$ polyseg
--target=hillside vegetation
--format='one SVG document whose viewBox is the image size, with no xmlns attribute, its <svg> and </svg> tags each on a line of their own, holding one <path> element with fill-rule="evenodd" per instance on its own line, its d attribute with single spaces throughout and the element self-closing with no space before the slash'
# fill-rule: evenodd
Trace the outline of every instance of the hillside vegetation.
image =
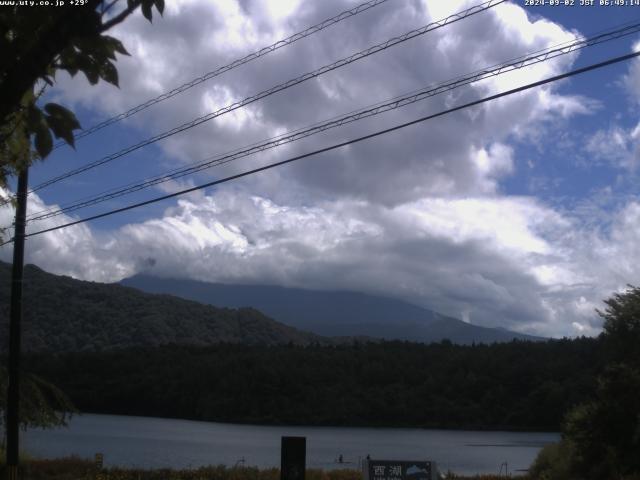
<svg viewBox="0 0 640 480">
<path fill-rule="evenodd" d="M 640 480 L 640 348 L 640 288 L 629 284 L 626 291 L 615 293 L 604 301 L 606 308 L 598 313 L 604 319 L 603 331 L 599 338 L 602 348 L 600 365 L 596 372 L 596 388 L 581 400 L 580 404 L 567 411 L 562 427 L 562 436 L 560 442 L 543 448 L 530 470 L 534 477 L 546 480 L 592 480 L 613 479 Z"/>
<path fill-rule="evenodd" d="M 329 341 L 319 336 L 292 328 L 275 321 L 253 308 L 232 309 L 209 306 L 167 295 L 153 295 L 116 284 L 105 284 L 75 280 L 69 277 L 52 275 L 28 264 L 25 268 L 23 346 L 26 351 L 49 351 L 58 352 L 110 350 L 134 346 L 155 346 L 173 344 L 205 346 L 221 342 L 271 345 L 292 343 L 299 344 Z M 0 261 L 0 312 L 8 319 L 10 287 L 10 265 Z M 3 322 L 0 338 L 7 338 L 8 322 Z M 0 342 L 0 351 L 7 348 L 6 342 Z"/>
<path fill-rule="evenodd" d="M 31 355 L 25 359 L 25 367 L 58 385 L 69 395 L 79 409 L 86 412 L 171 417 L 215 421 L 278 424 L 392 426 L 494 429 L 558 430 L 563 414 L 594 389 L 594 373 L 598 363 L 599 342 L 592 339 L 541 342 L 518 342 L 491 345 L 457 346 L 447 342 L 429 345 L 395 342 L 333 346 L 266 346 L 220 345 L 206 348 L 180 347 L 140 348 L 101 353 L 75 353 L 60 355 Z"/>
</svg>

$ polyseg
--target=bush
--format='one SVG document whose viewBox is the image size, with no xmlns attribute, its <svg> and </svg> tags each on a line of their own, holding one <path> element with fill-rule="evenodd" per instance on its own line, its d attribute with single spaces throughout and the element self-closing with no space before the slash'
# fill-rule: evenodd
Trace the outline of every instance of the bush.
<svg viewBox="0 0 640 480">
<path fill-rule="evenodd" d="M 575 453 L 575 449 L 572 443 L 567 440 L 563 440 L 559 442 L 547 445 L 541 450 L 529 470 L 529 474 L 532 480 L 571 480 L 573 477 L 571 471 L 571 467 Z"/>
</svg>

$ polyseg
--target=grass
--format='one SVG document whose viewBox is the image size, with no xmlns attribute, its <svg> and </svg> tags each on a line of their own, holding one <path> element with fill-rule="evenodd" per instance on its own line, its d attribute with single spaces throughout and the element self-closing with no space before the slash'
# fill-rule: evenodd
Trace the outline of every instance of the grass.
<svg viewBox="0 0 640 480">
<path fill-rule="evenodd" d="M 280 470 L 276 468 L 262 469 L 251 467 L 230 468 L 223 466 L 211 466 L 194 469 L 177 470 L 171 469 L 143 469 L 121 468 L 114 467 L 98 470 L 95 466 L 93 461 L 74 457 L 68 457 L 57 459 L 27 459 L 22 469 L 22 479 L 27 480 L 280 480 Z M 308 469 L 304 480 L 362 480 L 362 473 L 358 470 L 330 470 Z M 444 478 L 448 480 L 496 480 L 506 478 L 490 475 L 482 475 L 469 477 L 457 476 L 449 474 Z M 517 477 L 521 480 L 526 480 L 526 477 Z M 0 465 L 1 470 L 4 465 Z"/>
</svg>

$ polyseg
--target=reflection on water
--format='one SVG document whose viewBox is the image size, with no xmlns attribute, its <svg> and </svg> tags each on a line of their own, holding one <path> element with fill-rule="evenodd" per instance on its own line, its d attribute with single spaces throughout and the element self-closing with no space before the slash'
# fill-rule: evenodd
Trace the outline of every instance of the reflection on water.
<svg viewBox="0 0 640 480">
<path fill-rule="evenodd" d="M 555 433 L 453 431 L 445 430 L 267 426 L 243 425 L 151 418 L 85 414 L 72 418 L 69 428 L 50 430 L 29 430 L 24 439 L 26 451 L 39 457 L 56 457 L 74 454 L 84 457 L 91 457 L 98 452 L 104 453 L 105 466 L 119 466 L 193 468 L 200 466 L 223 464 L 229 466 L 239 464 L 262 467 L 280 467 L 280 436 L 307 436 L 307 464 L 309 468 L 359 468 L 360 463 L 367 455 L 379 459 L 434 460 L 442 471 L 449 469 L 457 473 L 498 473 L 501 464 L 508 463 L 509 472 L 528 468 L 542 446 L 560 439 Z M 338 463 L 339 454 L 343 456 L 343 463 Z"/>
</svg>

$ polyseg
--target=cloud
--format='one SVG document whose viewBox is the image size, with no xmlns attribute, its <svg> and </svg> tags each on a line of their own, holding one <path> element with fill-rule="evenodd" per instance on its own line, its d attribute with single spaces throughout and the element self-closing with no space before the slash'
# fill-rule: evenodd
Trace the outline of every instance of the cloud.
<svg viewBox="0 0 640 480">
<path fill-rule="evenodd" d="M 264 197 L 240 195 L 232 188 L 194 200 L 182 199 L 160 217 L 125 226 L 114 232 L 98 233 L 85 226 L 73 227 L 28 239 L 27 260 L 53 272 L 98 281 L 116 281 L 141 270 L 157 275 L 228 283 L 273 284 L 318 289 L 349 289 L 400 298 L 484 326 L 501 326 L 529 333 L 562 336 L 597 332 L 601 323 L 593 308 L 635 276 L 633 259 L 640 259 L 640 203 L 630 203 L 614 217 L 608 234 L 581 228 L 579 219 L 567 217 L 529 197 L 444 199 L 427 198 L 394 206 L 373 205 L 360 200 L 335 200 L 308 206 L 278 204 Z M 4 247 L 1 258 L 10 259 L 10 250 Z M 34 195 L 33 208 L 45 207 Z M 1 210 L 0 219 L 7 220 L 8 209 Z"/>
<path fill-rule="evenodd" d="M 531 20 L 524 9 L 512 4 L 505 4 L 432 32 L 231 113 L 162 142 L 162 147 L 170 158 L 190 162 L 340 114 L 562 42 L 579 37 L 546 19 Z M 541 130 L 550 119 L 588 113 L 591 106 L 583 98 L 555 93 L 555 86 L 547 86 L 387 135 L 269 175 L 269 180 L 255 182 L 252 187 L 265 196 L 284 195 L 281 185 L 294 183 L 318 196 L 349 196 L 390 206 L 430 195 L 495 194 L 501 179 L 515 172 L 513 160 L 507 168 L 485 168 L 478 154 L 505 144 L 512 135 L 526 136 Z M 62 78 L 57 91 L 61 99 L 112 115 L 133 104 L 132 99 L 146 99 L 269 43 L 352 6 L 349 2 L 287 2 L 274 11 L 261 2 L 215 2 L 184 0 L 169 8 L 162 20 L 150 25 L 139 15 L 119 26 L 116 33 L 130 49 L 133 57 L 119 59 L 122 90 L 101 85 L 97 90 Z M 372 45 L 475 4 L 470 1 L 410 3 L 381 6 L 199 86 L 127 121 L 130 125 L 148 131 L 159 132 L 232 103 Z M 564 71 L 574 62 L 577 52 L 523 70 L 480 82 L 404 109 L 320 135 L 241 162 L 241 166 L 260 165 L 348 139 Z M 217 168 L 208 174 L 222 176 L 240 169 L 236 164 Z"/>
<path fill-rule="evenodd" d="M 589 138 L 584 148 L 586 152 L 590 155 L 588 162 L 591 165 L 605 164 L 616 168 L 630 172 L 635 172 L 638 166 L 640 159 L 640 123 L 634 127 L 627 129 L 619 125 L 615 124 L 606 129 L 599 129 Z"/>
<path fill-rule="evenodd" d="M 351 289 L 401 298 L 480 325 L 509 327 L 524 332 L 561 336 L 598 332 L 599 320 L 592 309 L 604 298 L 637 277 L 628 259 L 638 259 L 636 218 L 640 209 L 632 199 L 617 207 L 607 229 L 590 223 L 586 215 L 568 213 L 532 197 L 505 195 L 504 185 L 523 164 L 516 147 L 543 143 L 546 133 L 601 106 L 589 98 L 565 93 L 554 83 L 251 177 L 230 186 L 196 193 L 172 203 L 163 212 L 114 229 L 78 226 L 29 239 L 26 258 L 50 271 L 98 281 L 115 281 L 140 271 L 212 281 L 273 284 L 324 289 Z M 523 8 L 509 2 L 270 97 L 159 143 L 165 158 L 155 169 L 183 164 L 229 150 L 572 39 L 580 35 L 544 19 L 532 19 Z M 112 33 L 123 40 L 133 57 L 118 60 L 122 88 L 88 87 L 83 80 L 61 77 L 51 96 L 84 111 L 83 125 L 112 115 L 355 5 L 345 0 L 318 2 L 285 2 L 178 0 L 169 3 L 164 17 L 151 25 L 137 13 Z M 385 4 L 206 83 L 123 122 L 108 138 L 112 152 L 128 144 L 132 137 L 148 137 L 396 35 L 477 3 L 469 1 L 413 1 Z M 417 104 L 327 132 L 160 188 L 163 192 L 278 160 L 376 131 L 566 71 L 575 63 L 578 52 L 527 69 L 476 83 Z M 630 159 L 632 131 L 622 131 L 622 151 L 612 131 L 602 131 L 600 140 L 584 147 L 623 166 Z M 44 201 L 34 194 L 31 209 L 45 209 Z M 9 211 L 0 209 L 0 218 L 9 221 Z M 0 256 L 10 258 L 6 247 Z"/>
<path fill-rule="evenodd" d="M 110 249 L 114 243 L 102 241 L 100 235 L 95 235 L 88 225 L 79 225 L 74 227 L 58 230 L 48 234 L 29 237 L 25 244 L 25 255 L 26 263 L 33 263 L 48 271 L 77 278 L 106 282 L 122 276 L 130 275 L 132 271 L 126 264 L 111 257 Z M 74 219 L 67 216 L 62 216 L 28 225 L 27 233 L 64 224 Z M 27 215 L 47 209 L 57 205 L 46 205 L 37 194 L 30 194 L 28 204 Z M 14 211 L 7 205 L 0 208 L 0 225 L 12 225 Z M 0 258 L 7 262 L 12 262 L 12 255 L 11 244 L 1 247 Z"/>
<path fill-rule="evenodd" d="M 630 63 L 627 73 L 622 76 L 621 83 L 623 87 L 631 98 L 637 102 L 640 102 L 640 60 L 635 57 Z M 640 51 L 640 41 L 636 41 L 632 47 L 632 51 L 636 52 Z"/>
</svg>

